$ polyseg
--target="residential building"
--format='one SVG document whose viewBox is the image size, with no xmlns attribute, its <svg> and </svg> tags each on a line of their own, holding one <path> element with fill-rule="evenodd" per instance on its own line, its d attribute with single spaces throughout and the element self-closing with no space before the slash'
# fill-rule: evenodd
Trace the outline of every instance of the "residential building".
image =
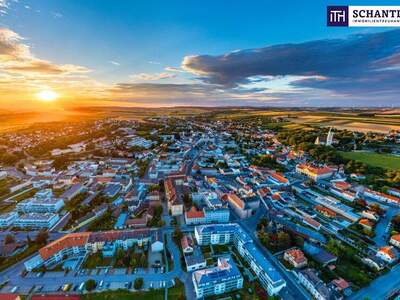
<svg viewBox="0 0 400 300">
<path fill-rule="evenodd" d="M 11 226 L 18 217 L 18 213 L 17 213 L 13 211 L 11 212 L 0 214 L 0 226 L 1 228 L 5 228 Z"/>
<path fill-rule="evenodd" d="M 44 265 L 48 267 L 57 265 L 67 258 L 70 257 L 82 256 L 100 251 L 102 252 L 103 256 L 108 257 L 113 256 L 118 248 L 127 250 L 134 245 L 142 246 L 147 245 L 151 245 L 152 252 L 160 252 L 163 248 L 163 244 L 160 239 L 160 234 L 158 230 L 151 230 L 147 229 L 141 229 L 117 231 L 93 232 L 88 232 L 70 233 L 52 242 L 40 249 L 38 254 L 25 262 L 25 268 L 29 271 L 40 266 Z"/>
<path fill-rule="evenodd" d="M 235 290 L 243 288 L 243 278 L 239 270 L 232 260 L 232 259 L 228 257 L 220 258 L 219 257 L 217 266 L 212 268 L 201 270 L 195 271 L 192 275 L 192 279 L 197 299 L 203 298 L 207 296 L 218 295 Z"/>
<path fill-rule="evenodd" d="M 291 248 L 293 249 L 289 249 L 284 252 L 284 260 L 288 261 L 293 267 L 297 268 L 301 268 L 307 265 L 307 259 L 304 255 L 304 254 L 300 249 L 296 248 Z"/>
<path fill-rule="evenodd" d="M 376 255 L 378 257 L 386 262 L 390 264 L 396 261 L 397 259 L 397 254 L 393 246 L 384 246 L 379 249 Z"/>
<path fill-rule="evenodd" d="M 259 280 L 263 287 L 267 290 L 270 295 L 276 295 L 282 288 L 286 286 L 286 283 L 280 274 L 271 264 L 255 245 L 252 239 L 242 228 L 239 224 L 233 223 L 228 223 L 224 224 L 203 225 L 195 227 L 195 236 L 196 240 L 199 245 L 207 245 L 212 244 L 216 245 L 233 243 L 239 253 L 248 264 Z"/>
<path fill-rule="evenodd" d="M 192 253 L 184 254 L 184 259 L 186 264 L 186 268 L 188 272 L 192 272 L 193 271 L 205 268 L 207 264 L 205 259 L 201 251 L 198 246 L 194 246 Z"/>
<path fill-rule="evenodd" d="M 300 283 L 310 292 L 314 299 L 320 300 L 324 300 L 343 299 L 335 290 L 328 288 L 325 284 L 318 276 L 315 270 L 309 268 L 307 269 L 298 271 L 297 275 Z"/>
<path fill-rule="evenodd" d="M 16 211 L 24 213 L 36 212 L 37 213 L 56 213 L 61 210 L 64 206 L 64 202 L 62 198 L 46 198 L 32 197 L 34 198 L 29 198 L 17 203 L 16 207 Z"/>
<path fill-rule="evenodd" d="M 398 247 L 396 248 L 400 248 L 400 234 L 394 234 L 396 235 L 392 235 L 390 240 L 390 244 L 393 244 L 391 245 Z"/>
<path fill-rule="evenodd" d="M 168 208 L 170 211 L 172 216 L 178 216 L 183 214 L 183 200 L 184 194 L 189 192 L 188 186 L 185 182 L 185 176 L 170 176 L 165 179 L 164 184 L 165 188 L 165 192 L 168 203 Z"/>
<path fill-rule="evenodd" d="M 26 213 L 28 214 L 19 215 L 14 221 L 12 225 L 12 226 L 17 227 L 23 228 L 40 229 L 45 229 L 43 228 L 49 229 L 55 225 L 59 220 L 59 216 L 57 214 L 49 213 Z"/>
<path fill-rule="evenodd" d="M 316 181 L 323 179 L 327 179 L 331 177 L 334 174 L 335 170 L 329 167 L 323 167 L 315 166 L 308 164 L 298 164 L 296 167 L 296 172 L 305 175 L 310 178 Z"/>
</svg>

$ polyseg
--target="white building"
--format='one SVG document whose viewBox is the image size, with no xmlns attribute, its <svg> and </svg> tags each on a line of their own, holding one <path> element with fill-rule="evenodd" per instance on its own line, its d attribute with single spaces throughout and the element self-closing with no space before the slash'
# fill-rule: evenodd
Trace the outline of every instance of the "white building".
<svg viewBox="0 0 400 300">
<path fill-rule="evenodd" d="M 258 249 L 254 244 L 252 238 L 243 230 L 239 224 L 231 223 L 225 224 L 205 225 L 195 226 L 195 235 L 198 245 L 221 244 L 226 244 L 233 243 L 240 255 L 243 257 L 257 277 L 262 285 L 268 292 L 271 296 L 277 294 L 282 288 L 286 286 L 286 283 L 280 274 L 271 264 L 266 258 Z"/>
<path fill-rule="evenodd" d="M 21 215 L 13 221 L 13 226 L 22 228 L 26 228 L 39 229 L 46 228 L 48 229 L 52 227 L 59 221 L 59 217 L 57 214 L 49 213 L 29 213 L 27 214 Z"/>
<path fill-rule="evenodd" d="M 19 215 L 15 212 L 8 212 L 10 213 L 5 213 L 0 215 L 0 226 L 1 228 L 5 228 L 11 226 L 15 220 L 18 216 Z"/>
<path fill-rule="evenodd" d="M 192 275 L 192 279 L 197 299 L 199 299 L 207 296 L 218 295 L 231 291 L 243 288 L 243 278 L 239 270 L 230 257 L 225 258 L 219 258 L 217 266 L 212 268 L 201 270 L 195 271 Z"/>
</svg>

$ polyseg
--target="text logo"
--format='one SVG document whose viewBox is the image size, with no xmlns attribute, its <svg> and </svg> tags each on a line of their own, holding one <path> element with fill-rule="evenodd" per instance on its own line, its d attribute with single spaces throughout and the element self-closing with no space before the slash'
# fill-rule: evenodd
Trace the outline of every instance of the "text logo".
<svg viewBox="0 0 400 300">
<path fill-rule="evenodd" d="M 349 17 L 348 10 L 348 6 L 328 6 L 327 9 L 327 26 L 343 26 L 347 27 L 349 25 L 348 22 L 348 15 Z"/>
</svg>

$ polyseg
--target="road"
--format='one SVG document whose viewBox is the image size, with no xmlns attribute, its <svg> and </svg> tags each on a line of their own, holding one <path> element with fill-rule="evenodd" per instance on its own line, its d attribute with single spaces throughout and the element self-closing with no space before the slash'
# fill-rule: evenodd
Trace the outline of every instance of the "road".
<svg viewBox="0 0 400 300">
<path fill-rule="evenodd" d="M 264 215 L 265 211 L 265 207 L 261 206 L 255 215 L 245 221 L 239 219 L 238 222 L 242 227 L 252 238 L 255 244 L 261 252 L 269 261 L 280 273 L 286 282 L 287 286 L 280 291 L 279 295 L 284 299 L 291 299 L 301 300 L 312 299 L 311 297 L 305 290 L 297 281 L 293 274 L 288 272 L 270 252 L 266 250 L 264 246 L 260 243 L 255 233 L 256 225 L 258 220 Z"/>
<path fill-rule="evenodd" d="M 171 232 L 168 230 L 166 247 L 171 254 L 174 264 L 173 270 L 166 273 L 156 273 L 153 271 L 147 273 L 133 274 L 104 274 L 82 275 L 74 276 L 74 272 L 71 272 L 64 276 L 64 272 L 47 272 L 43 277 L 38 277 L 29 275 L 25 277 L 21 277 L 21 273 L 24 269 L 24 263 L 28 258 L 14 265 L 8 269 L 0 273 L 0 277 L 9 279 L 8 286 L 18 286 L 29 290 L 33 285 L 56 286 L 58 287 L 66 283 L 70 283 L 76 285 L 81 283 L 89 279 L 93 279 L 99 282 L 100 281 L 104 280 L 105 283 L 114 282 L 124 283 L 127 282 L 131 282 L 140 277 L 143 278 L 147 285 L 152 282 L 171 282 L 176 278 L 186 281 L 187 276 L 182 269 L 179 250 L 171 238 Z"/>
<path fill-rule="evenodd" d="M 348 298 L 354 300 L 363 300 L 367 298 L 372 300 L 385 299 L 394 291 L 398 290 L 400 287 L 400 265 L 396 265 L 390 272 L 386 274 L 381 276 L 372 282 L 369 286 L 364 288 L 353 294 Z"/>
</svg>

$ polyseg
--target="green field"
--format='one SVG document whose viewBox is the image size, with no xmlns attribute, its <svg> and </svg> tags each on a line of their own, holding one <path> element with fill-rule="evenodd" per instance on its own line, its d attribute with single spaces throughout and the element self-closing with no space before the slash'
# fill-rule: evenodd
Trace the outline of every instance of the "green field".
<svg viewBox="0 0 400 300">
<path fill-rule="evenodd" d="M 86 300 L 118 300 L 139 299 L 144 300 L 148 299 L 155 300 L 165 300 L 165 290 L 163 289 L 136 292 L 132 292 L 121 289 L 113 291 L 108 291 L 97 293 L 90 293 L 81 295 L 81 299 Z M 168 298 L 176 300 L 184 299 L 184 286 L 179 280 L 175 279 L 177 285 L 168 289 Z"/>
<path fill-rule="evenodd" d="M 400 170 L 400 157 L 388 154 L 381 154 L 373 152 L 340 152 L 341 155 L 346 158 L 365 163 L 372 166 L 379 167 L 386 169 L 396 170 Z"/>
</svg>

